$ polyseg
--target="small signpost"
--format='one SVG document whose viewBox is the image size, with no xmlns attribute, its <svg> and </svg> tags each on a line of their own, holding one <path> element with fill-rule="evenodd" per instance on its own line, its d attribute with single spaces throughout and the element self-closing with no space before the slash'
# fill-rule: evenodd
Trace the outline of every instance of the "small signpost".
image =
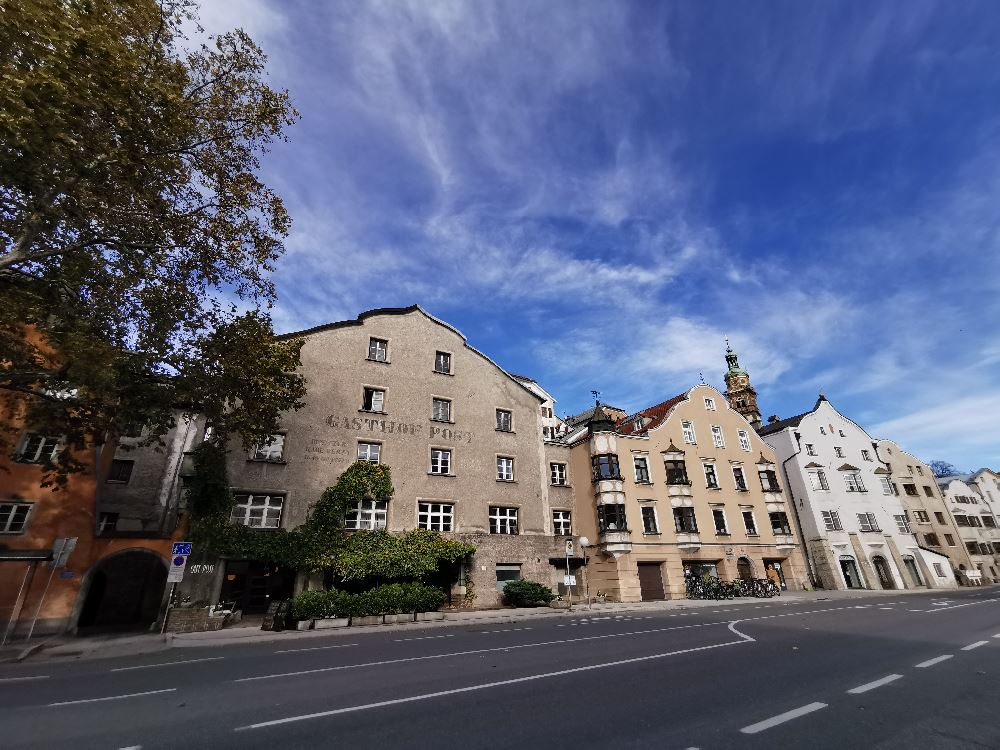
<svg viewBox="0 0 1000 750">
<path fill-rule="evenodd" d="M 186 542 L 173 542 L 171 552 L 171 560 L 167 580 L 171 585 L 167 606 L 167 610 L 164 616 L 161 628 L 161 634 L 165 631 L 167 615 L 173 602 L 177 583 L 183 580 L 188 558 L 192 554 L 193 548 L 193 543 L 184 541 Z"/>
</svg>

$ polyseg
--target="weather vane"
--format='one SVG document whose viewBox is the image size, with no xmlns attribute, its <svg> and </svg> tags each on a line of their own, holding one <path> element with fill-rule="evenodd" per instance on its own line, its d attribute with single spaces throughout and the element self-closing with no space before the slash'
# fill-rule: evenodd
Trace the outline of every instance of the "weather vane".
<svg viewBox="0 0 1000 750">
<path fill-rule="evenodd" d="M 602 393 L 598 390 L 591 390 L 591 392 L 595 399 L 596 404 L 598 405 L 600 404 L 599 397 Z"/>
<path fill-rule="evenodd" d="M 699 375 L 701 384 L 707 384 L 704 378 L 703 373 L 699 372 Z"/>
</svg>

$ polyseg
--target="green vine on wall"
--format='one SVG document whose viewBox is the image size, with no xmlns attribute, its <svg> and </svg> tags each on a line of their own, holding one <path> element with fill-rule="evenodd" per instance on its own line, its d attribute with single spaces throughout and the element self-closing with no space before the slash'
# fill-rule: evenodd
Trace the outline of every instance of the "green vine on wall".
<svg viewBox="0 0 1000 750">
<path fill-rule="evenodd" d="M 188 485 L 188 506 L 191 516 L 189 537 L 199 551 L 255 560 L 307 571 L 331 570 L 343 580 L 379 579 L 396 580 L 420 578 L 435 573 L 442 562 L 453 562 L 475 552 L 475 546 L 445 538 L 435 531 L 419 529 L 393 536 L 384 530 L 346 532 L 344 528 L 345 510 L 364 500 L 388 501 L 394 493 L 389 466 L 359 461 L 348 467 L 313 507 L 309 519 L 296 529 L 261 530 L 230 523 L 234 499 L 228 485 L 225 446 L 207 442 L 194 450 L 194 473 Z"/>
</svg>

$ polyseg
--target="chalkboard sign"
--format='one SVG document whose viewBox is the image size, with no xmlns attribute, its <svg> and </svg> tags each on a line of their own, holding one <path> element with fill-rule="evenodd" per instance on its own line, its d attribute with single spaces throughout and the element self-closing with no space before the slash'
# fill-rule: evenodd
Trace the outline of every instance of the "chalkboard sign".
<svg viewBox="0 0 1000 750">
<path fill-rule="evenodd" d="M 267 631 L 275 631 L 279 632 L 284 630 L 286 626 L 286 621 L 289 610 L 289 602 L 284 600 L 271 602 L 265 614 L 262 622 L 261 629 Z"/>
</svg>

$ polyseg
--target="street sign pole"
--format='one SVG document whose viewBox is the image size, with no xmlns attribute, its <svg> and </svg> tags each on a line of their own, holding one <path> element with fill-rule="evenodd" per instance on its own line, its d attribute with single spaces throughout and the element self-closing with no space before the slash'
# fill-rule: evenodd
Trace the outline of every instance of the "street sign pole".
<svg viewBox="0 0 1000 750">
<path fill-rule="evenodd" d="M 567 539 L 565 544 L 566 576 L 566 587 L 569 599 L 569 609 L 572 613 L 573 603 L 572 587 L 570 584 L 570 555 L 573 549 L 573 543 L 571 539 Z"/>
<path fill-rule="evenodd" d="M 166 608 L 161 625 L 160 635 L 164 635 L 167 619 L 174 600 L 177 583 L 183 580 L 188 558 L 193 553 L 193 542 L 173 542 L 171 552 L 171 562 L 167 579 L 171 586 Z"/>
</svg>

